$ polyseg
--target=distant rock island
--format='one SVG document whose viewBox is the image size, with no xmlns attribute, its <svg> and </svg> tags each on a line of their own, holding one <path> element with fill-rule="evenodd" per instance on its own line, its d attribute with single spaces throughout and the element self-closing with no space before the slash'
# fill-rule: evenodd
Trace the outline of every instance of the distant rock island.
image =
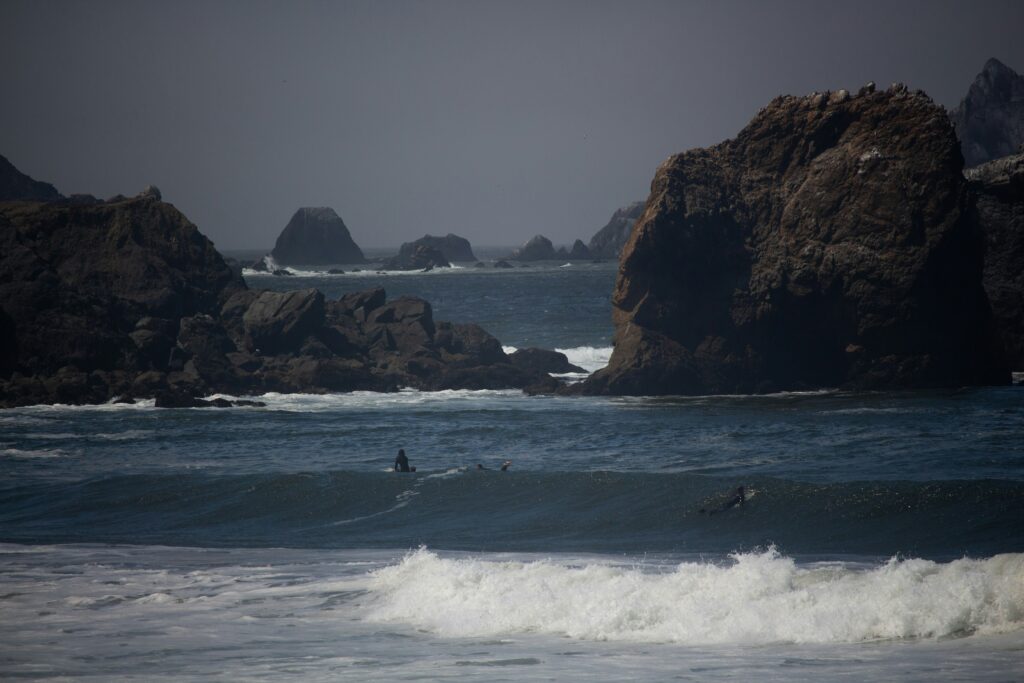
<svg viewBox="0 0 1024 683">
<path fill-rule="evenodd" d="M 982 283 L 982 232 L 974 219 L 959 144 L 945 112 L 925 95 L 897 84 L 882 92 L 870 84 L 853 95 L 844 90 L 773 99 L 732 141 L 671 156 L 657 171 L 644 212 L 624 250 L 613 296 L 614 350 L 608 367 L 594 374 L 577 389 L 589 393 L 638 394 L 756 393 L 826 387 L 871 388 L 930 387 L 1009 383 L 1010 377 Z"/>
<path fill-rule="evenodd" d="M 1015 153 L 1024 141 L 1024 77 L 998 60 L 993 58 L 988 60 L 970 88 L 966 96 L 950 114 L 957 131 L 966 166 L 971 167 Z"/>
<path fill-rule="evenodd" d="M 629 237 L 633 228 L 643 211 L 646 202 L 638 201 L 615 211 L 608 223 L 595 234 L 591 239 L 588 246 L 589 255 L 594 258 L 611 259 L 618 259 L 622 249 Z"/>
<path fill-rule="evenodd" d="M 523 261 L 566 260 L 570 258 L 569 253 L 564 247 L 555 249 L 551 240 L 544 236 L 538 234 L 529 240 L 521 247 L 516 249 L 508 256 L 508 260 Z"/>
<path fill-rule="evenodd" d="M 348 295 L 333 302 L 314 289 L 286 292 L 252 291 L 189 220 L 151 188 L 133 198 L 117 197 L 107 202 L 17 201 L 0 203 L 0 407 L 45 403 L 99 403 L 114 399 L 157 398 L 157 406 L 226 405 L 228 401 L 202 402 L 198 397 L 214 393 L 313 392 L 364 390 L 392 391 L 404 386 L 433 390 L 517 388 L 550 392 L 559 384 L 548 373 L 506 355 L 500 342 L 476 325 L 434 321 L 430 303 L 410 296 L 388 301 L 382 288 Z"/>
<path fill-rule="evenodd" d="M 468 262 L 477 260 L 467 239 L 448 232 L 445 236 L 433 236 L 428 234 L 412 242 L 402 243 L 399 252 L 399 258 L 409 258 L 418 246 L 422 246 L 437 250 L 449 262 Z"/>
<path fill-rule="evenodd" d="M 331 207 L 305 207 L 297 210 L 277 239 L 275 246 L 271 253 L 274 260 L 280 265 L 319 265 L 361 263 L 366 261 L 362 251 L 353 240 L 348 229 L 342 220 Z"/>
<path fill-rule="evenodd" d="M 429 271 L 439 267 L 449 268 L 451 264 L 445 256 L 439 249 L 423 244 L 417 244 L 409 250 L 405 244 L 399 254 L 381 262 L 380 268 L 387 270 L 397 270 L 408 271 L 412 270 Z"/>
<path fill-rule="evenodd" d="M 2 155 L 0 155 L 0 201 L 27 200 L 40 200 L 45 201 L 62 199 L 62 196 L 53 185 L 45 182 L 37 181 L 22 173 Z"/>
</svg>

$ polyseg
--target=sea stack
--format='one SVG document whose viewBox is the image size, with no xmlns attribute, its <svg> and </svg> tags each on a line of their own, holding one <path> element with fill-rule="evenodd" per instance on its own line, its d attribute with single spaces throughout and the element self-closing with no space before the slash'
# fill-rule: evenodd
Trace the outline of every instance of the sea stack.
<svg viewBox="0 0 1024 683">
<path fill-rule="evenodd" d="M 441 253 L 447 262 L 471 262 L 477 260 L 467 239 L 448 232 L 445 236 L 433 236 L 428 234 L 412 242 L 402 244 L 399 251 L 399 259 L 410 260 L 417 247 L 422 246 L 436 250 Z"/>
<path fill-rule="evenodd" d="M 639 201 L 616 210 L 607 224 L 592 237 L 588 246 L 590 255 L 595 258 L 618 259 L 622 249 L 628 239 L 637 220 L 643 212 L 645 202 Z"/>
<path fill-rule="evenodd" d="M 365 259 L 362 251 L 353 240 L 347 227 L 335 211 L 328 207 L 306 207 L 298 209 L 278 238 L 271 254 L 276 262 L 283 265 L 316 265 L 364 263 Z"/>
<path fill-rule="evenodd" d="M 559 258 L 558 254 L 553 247 L 551 240 L 542 235 L 536 235 L 528 241 L 521 247 L 513 251 L 509 258 L 510 260 L 527 261 L 549 260 Z"/>
<path fill-rule="evenodd" d="M 613 297 L 615 347 L 608 367 L 594 374 L 579 390 L 590 393 L 635 394 L 755 393 L 826 387 L 873 388 L 930 387 L 1008 383 L 1009 377 L 982 284 L 982 236 L 969 214 L 970 203 L 958 142 L 945 112 L 925 95 L 898 84 L 879 92 L 871 84 L 853 95 L 844 90 L 773 99 L 734 140 L 672 156 L 656 172 L 646 206 L 623 251 Z"/>
<path fill-rule="evenodd" d="M 966 96 L 950 114 L 960 140 L 966 167 L 971 167 L 1015 153 L 1024 140 L 1024 77 L 995 58 L 988 60 L 970 88 Z"/>
</svg>

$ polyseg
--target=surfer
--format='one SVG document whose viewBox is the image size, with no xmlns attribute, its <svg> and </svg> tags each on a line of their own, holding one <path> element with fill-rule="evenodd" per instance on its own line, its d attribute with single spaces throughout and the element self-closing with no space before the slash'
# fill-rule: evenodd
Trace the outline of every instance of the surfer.
<svg viewBox="0 0 1024 683">
<path fill-rule="evenodd" d="M 739 486 L 735 491 L 732 497 L 717 508 L 709 510 L 705 508 L 700 508 L 699 513 L 713 514 L 727 510 L 737 506 L 742 506 L 746 500 L 746 492 L 744 486 Z"/>
<path fill-rule="evenodd" d="M 404 449 L 399 449 L 394 465 L 394 471 L 399 472 L 406 472 L 415 471 L 415 468 L 410 469 L 409 461 L 405 453 Z"/>
<path fill-rule="evenodd" d="M 504 461 L 500 468 L 501 471 L 507 471 L 509 466 L 510 466 L 512 461 L 511 460 L 507 460 L 505 461 Z"/>
</svg>

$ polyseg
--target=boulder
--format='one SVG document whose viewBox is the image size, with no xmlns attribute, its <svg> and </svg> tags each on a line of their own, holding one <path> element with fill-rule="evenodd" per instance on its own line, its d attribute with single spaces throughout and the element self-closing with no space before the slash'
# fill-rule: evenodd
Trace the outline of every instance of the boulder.
<svg viewBox="0 0 1024 683">
<path fill-rule="evenodd" d="M 992 161 L 968 170 L 966 176 L 975 201 L 976 219 L 986 241 L 983 280 L 1010 367 L 1014 370 L 1024 370 L 1024 153 Z"/>
<path fill-rule="evenodd" d="M 324 297 L 317 289 L 307 289 L 288 292 L 264 291 L 254 300 L 242 316 L 247 348 L 266 354 L 297 353 L 304 339 L 323 326 L 325 319 Z"/>
<path fill-rule="evenodd" d="M 732 141 L 672 156 L 657 170 L 646 206 L 623 251 L 613 297 L 614 350 L 608 367 L 595 373 L 576 390 L 591 393 L 638 394 L 752 393 L 824 387 L 883 388 L 1002 384 L 1009 381 L 981 280 L 982 239 L 969 214 L 969 200 L 958 143 L 945 113 L 926 96 L 897 83 L 887 91 L 837 98 L 828 94 L 774 99 Z"/>
<path fill-rule="evenodd" d="M 629 237 L 633 227 L 643 211 L 645 202 L 635 202 L 615 211 L 608 223 L 591 238 L 588 247 L 591 256 L 595 258 L 618 259 L 622 249 Z"/>
<path fill-rule="evenodd" d="M 409 259 L 418 246 L 425 246 L 440 252 L 447 262 L 463 262 L 476 261 L 469 241 L 462 237 L 450 233 L 442 237 L 427 235 L 412 242 L 402 244 L 399 251 L 399 258 Z"/>
<path fill-rule="evenodd" d="M 994 58 L 988 60 L 970 87 L 966 96 L 949 115 L 956 128 L 966 166 L 971 167 L 999 158 L 1013 154 L 1024 141 L 1024 77 Z"/>
<path fill-rule="evenodd" d="M 537 348 L 526 348 L 517 350 L 509 356 L 510 362 L 517 367 L 543 373 L 553 373 L 557 374 L 572 373 L 587 373 L 585 369 L 570 363 L 566 355 L 556 351 Z"/>
<path fill-rule="evenodd" d="M 366 262 L 361 250 L 353 240 L 348 229 L 342 220 L 331 207 L 305 207 L 298 209 L 277 239 L 272 255 L 276 262 L 283 265 L 322 265 L 360 263 Z"/>
</svg>

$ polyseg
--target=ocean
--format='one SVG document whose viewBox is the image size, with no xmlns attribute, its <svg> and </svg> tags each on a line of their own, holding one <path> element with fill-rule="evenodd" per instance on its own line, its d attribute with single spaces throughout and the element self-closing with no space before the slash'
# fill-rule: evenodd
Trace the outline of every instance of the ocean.
<svg viewBox="0 0 1024 683">
<path fill-rule="evenodd" d="M 1024 672 L 1024 386 L 901 392 L 820 391 L 751 396 L 630 398 L 526 396 L 514 390 L 264 396 L 266 407 L 163 410 L 144 402 L 133 405 L 39 406 L 0 411 L 0 679 L 300 681 L 511 680 L 1020 681 Z M 297 267 L 293 278 L 246 273 L 252 288 L 319 288 L 330 298 L 372 287 L 429 300 L 436 319 L 479 323 L 509 347 L 557 348 L 590 372 L 604 365 L 611 352 L 610 298 L 616 263 L 550 263 L 506 270 L 463 266 L 426 273 L 324 273 Z M 389 470 L 400 447 L 418 471 L 404 475 Z M 740 485 L 747 495 L 743 505 L 727 506 Z"/>
</svg>

